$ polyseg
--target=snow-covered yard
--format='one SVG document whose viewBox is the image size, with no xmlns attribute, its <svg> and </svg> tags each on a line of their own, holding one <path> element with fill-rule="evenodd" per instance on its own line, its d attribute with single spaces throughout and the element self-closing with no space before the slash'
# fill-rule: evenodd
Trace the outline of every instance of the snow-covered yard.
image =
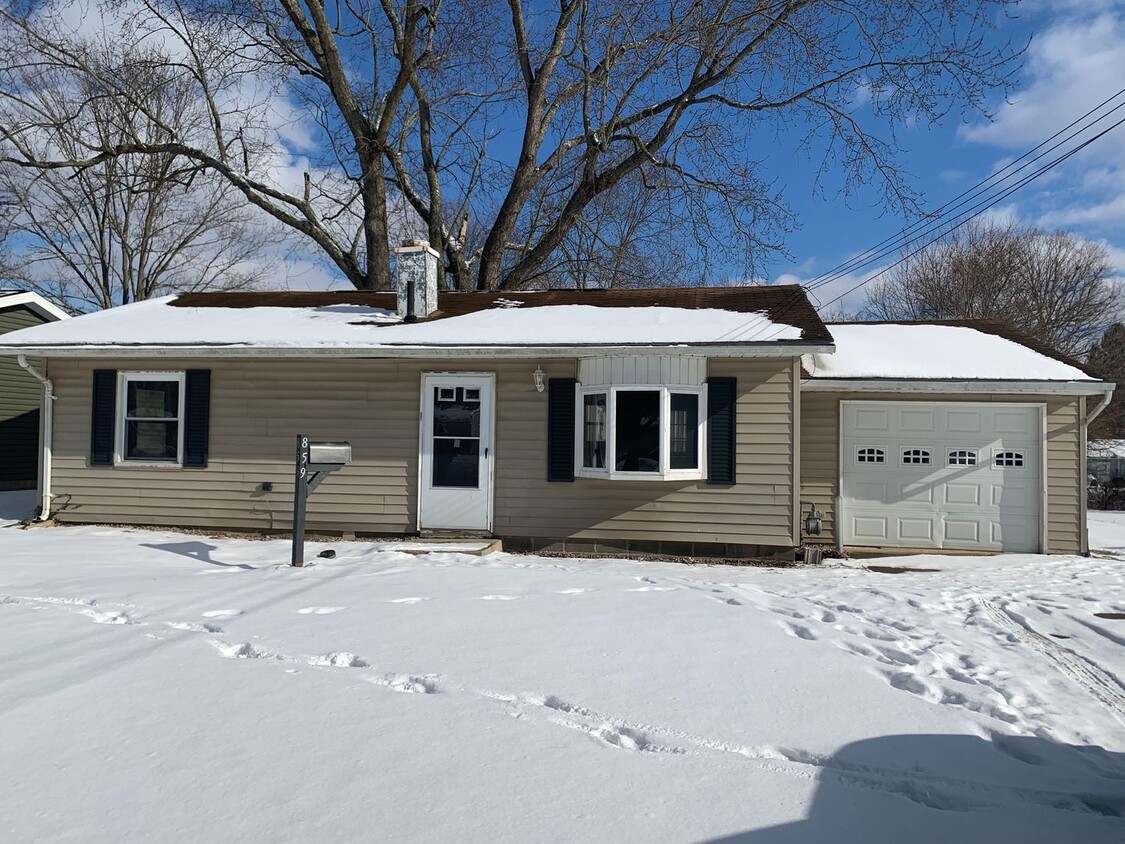
<svg viewBox="0 0 1125 844">
<path fill-rule="evenodd" d="M 339 556 L 302 570 L 289 570 L 287 543 L 89 527 L 24 530 L 0 527 L 0 839 L 17 842 L 621 841 L 870 842 L 1096 842 L 1125 840 L 1125 619 L 1099 617 L 1125 612 L 1125 568 L 1116 558 L 1008 557 L 879 561 L 941 571 L 883 574 L 851 568 L 772 570 L 514 556 L 404 555 L 365 542 L 332 543 Z M 1125 551 L 1125 521 L 1110 513 L 1091 516 L 1094 546 Z M 31 498 L 2 494 L 0 518 L 17 518 Z"/>
</svg>

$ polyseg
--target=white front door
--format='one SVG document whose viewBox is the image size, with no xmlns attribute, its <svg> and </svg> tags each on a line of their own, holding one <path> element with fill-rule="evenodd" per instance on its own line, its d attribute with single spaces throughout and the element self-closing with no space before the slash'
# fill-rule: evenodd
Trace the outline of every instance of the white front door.
<svg viewBox="0 0 1125 844">
<path fill-rule="evenodd" d="M 846 401 L 842 403 L 841 455 L 843 539 L 845 545 L 1028 552 L 1041 550 L 1042 507 L 1042 407 L 1034 404 Z"/>
<path fill-rule="evenodd" d="M 490 374 L 452 374 L 428 373 L 423 376 L 420 449 L 419 508 L 419 529 L 445 529 L 475 531 L 490 531 L 492 524 L 492 450 L 494 403 L 494 377 Z"/>
</svg>

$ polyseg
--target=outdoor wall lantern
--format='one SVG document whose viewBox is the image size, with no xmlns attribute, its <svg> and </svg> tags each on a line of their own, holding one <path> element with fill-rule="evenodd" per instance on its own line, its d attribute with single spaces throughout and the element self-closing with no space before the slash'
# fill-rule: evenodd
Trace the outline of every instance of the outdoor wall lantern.
<svg viewBox="0 0 1125 844">
<path fill-rule="evenodd" d="M 533 382 L 536 390 L 541 393 L 545 391 L 545 374 L 538 363 L 537 367 L 533 374 Z"/>
</svg>

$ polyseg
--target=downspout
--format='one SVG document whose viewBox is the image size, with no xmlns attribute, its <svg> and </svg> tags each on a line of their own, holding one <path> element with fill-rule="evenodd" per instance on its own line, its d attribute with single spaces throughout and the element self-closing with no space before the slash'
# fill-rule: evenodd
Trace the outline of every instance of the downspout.
<svg viewBox="0 0 1125 844">
<path fill-rule="evenodd" d="M 1087 425 L 1093 421 L 1107 407 L 1113 396 L 1115 385 L 1108 385 L 1107 391 L 1101 394 L 1100 399 L 1097 404 L 1095 404 L 1093 408 L 1087 412 L 1086 421 Z"/>
<path fill-rule="evenodd" d="M 52 382 L 30 364 L 24 354 L 19 354 L 16 362 L 43 385 L 42 447 L 40 488 L 41 502 L 37 520 L 44 521 L 50 518 L 51 502 L 51 482 L 53 431 L 53 403 L 55 399 Z"/>
</svg>

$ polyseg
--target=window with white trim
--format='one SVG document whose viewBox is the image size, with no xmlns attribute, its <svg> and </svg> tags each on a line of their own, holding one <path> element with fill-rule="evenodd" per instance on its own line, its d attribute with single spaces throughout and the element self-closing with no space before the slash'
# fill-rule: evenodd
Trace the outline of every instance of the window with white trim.
<svg viewBox="0 0 1125 844">
<path fill-rule="evenodd" d="M 931 461 L 931 453 L 929 449 L 915 448 L 902 449 L 901 458 L 902 464 L 907 465 L 929 465 Z"/>
<path fill-rule="evenodd" d="M 579 476 L 618 479 L 700 479 L 704 476 L 704 439 L 703 386 L 653 386 L 629 385 L 579 388 L 578 417 L 576 428 L 578 464 L 576 472 Z"/>
<path fill-rule="evenodd" d="M 116 462 L 178 466 L 183 464 L 183 430 L 185 391 L 185 372 L 118 372 L 118 413 Z"/>
<path fill-rule="evenodd" d="M 947 456 L 947 465 L 952 466 L 975 466 L 978 462 L 978 454 L 976 450 L 962 449 L 957 449 L 953 450 L 949 450 Z"/>
<path fill-rule="evenodd" d="M 997 451 L 994 456 L 994 462 L 995 466 L 1003 468 L 1024 468 L 1025 462 L 1023 453 L 1016 451 Z"/>
<path fill-rule="evenodd" d="M 863 464 L 881 464 L 885 463 L 885 450 L 881 448 L 869 447 L 859 447 L 856 453 L 856 462 Z"/>
</svg>

